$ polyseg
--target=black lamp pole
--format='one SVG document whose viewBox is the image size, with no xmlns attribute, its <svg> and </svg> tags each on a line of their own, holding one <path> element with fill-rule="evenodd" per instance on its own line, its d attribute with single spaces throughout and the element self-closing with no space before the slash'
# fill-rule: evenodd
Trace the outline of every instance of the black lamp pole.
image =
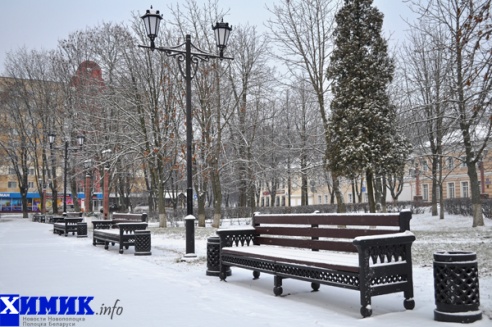
<svg viewBox="0 0 492 327">
<path fill-rule="evenodd" d="M 163 52 L 168 56 L 177 58 L 180 70 L 182 75 L 186 81 L 186 130 L 187 160 L 187 217 L 185 218 L 186 232 L 186 257 L 195 257 L 193 202 L 192 161 L 192 144 L 193 140 L 192 121 L 191 94 L 191 81 L 197 70 L 199 61 L 207 61 L 211 58 L 224 59 L 234 59 L 223 56 L 223 52 L 226 47 L 229 36 L 232 29 L 228 23 L 218 22 L 212 27 L 215 32 L 217 44 L 220 52 L 219 56 L 207 53 L 195 47 L 191 42 L 191 35 L 186 35 L 185 44 L 185 51 L 179 50 L 184 45 L 182 44 L 172 48 L 156 47 L 154 41 L 157 36 L 159 28 L 159 24 L 162 17 L 157 10 L 147 10 L 145 15 L 141 17 L 144 22 L 147 34 L 151 41 L 151 46 L 145 46 L 139 45 L 139 47 L 146 48 Z M 185 64 L 184 72 L 181 64 L 184 58 Z"/>
<path fill-rule="evenodd" d="M 86 137 L 82 135 L 78 135 L 77 139 L 79 146 L 78 148 L 70 148 L 69 145 L 69 140 L 67 139 L 65 140 L 64 147 L 64 188 L 63 209 L 63 213 L 67 213 L 67 205 L 66 201 L 67 193 L 67 181 L 68 159 L 68 154 L 69 150 L 74 151 L 76 151 L 82 148 L 85 138 Z M 53 132 L 48 135 L 49 138 L 50 148 L 52 150 L 57 148 L 52 147 L 56 137 L 56 136 Z M 53 199 L 53 201 L 57 201 L 57 199 Z"/>
<path fill-rule="evenodd" d="M 64 192 L 63 209 L 63 213 L 66 213 L 67 211 L 67 205 L 66 201 L 67 191 L 67 173 L 68 165 L 67 166 L 68 159 L 68 155 L 69 141 L 67 140 L 65 140 L 64 155 Z"/>
</svg>

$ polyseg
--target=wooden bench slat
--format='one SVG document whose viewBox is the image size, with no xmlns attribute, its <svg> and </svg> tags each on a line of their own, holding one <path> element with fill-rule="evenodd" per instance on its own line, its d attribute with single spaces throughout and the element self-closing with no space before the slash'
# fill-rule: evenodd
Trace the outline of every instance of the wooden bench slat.
<svg viewBox="0 0 492 327">
<path fill-rule="evenodd" d="M 350 242 L 324 241 L 315 240 L 297 239 L 276 238 L 262 237 L 256 237 L 256 241 L 258 245 L 271 245 L 289 247 L 309 249 L 324 250 L 336 251 L 351 252 L 357 252 L 356 247 Z"/>
<path fill-rule="evenodd" d="M 292 214 L 294 215 L 255 215 L 253 219 L 254 224 L 297 224 L 320 225 L 345 225 L 368 226 L 400 226 L 400 215 L 385 215 L 381 216 L 373 215 L 331 215 L 323 214 L 301 215 Z"/>
<path fill-rule="evenodd" d="M 258 235 L 275 235 L 288 236 L 311 237 L 339 238 L 350 239 L 360 236 L 365 236 L 387 234 L 395 233 L 395 230 L 371 229 L 328 228 L 296 227 L 264 227 L 260 226 L 255 229 Z"/>
</svg>

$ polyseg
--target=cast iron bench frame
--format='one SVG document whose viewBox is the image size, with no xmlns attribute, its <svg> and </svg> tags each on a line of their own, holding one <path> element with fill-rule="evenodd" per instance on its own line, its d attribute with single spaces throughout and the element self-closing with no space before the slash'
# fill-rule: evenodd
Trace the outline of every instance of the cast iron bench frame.
<svg viewBox="0 0 492 327">
<path fill-rule="evenodd" d="M 259 278 L 261 272 L 274 275 L 274 293 L 277 297 L 282 294 L 282 279 L 291 278 L 311 282 L 312 290 L 317 291 L 322 284 L 360 291 L 361 315 L 366 318 L 372 314 L 371 297 L 391 293 L 404 292 L 404 308 L 409 310 L 414 309 L 411 246 L 416 237 L 410 231 L 410 221 L 412 214 L 408 210 L 400 213 L 386 214 L 337 214 L 325 213 L 303 214 L 254 214 L 251 227 L 243 228 L 220 229 L 216 232 L 220 238 L 220 280 L 226 280 L 228 271 L 231 266 L 252 270 L 255 279 Z M 350 257 L 353 262 L 345 261 Z"/>
<path fill-rule="evenodd" d="M 117 242 L 119 245 L 119 253 L 123 255 L 124 249 L 127 249 L 131 246 L 135 246 L 135 231 L 140 230 L 146 230 L 148 224 L 143 222 L 131 223 L 117 223 L 116 226 L 119 230 L 112 229 L 114 222 L 111 220 L 92 220 L 94 230 L 93 231 L 93 246 L 100 245 L 104 245 L 105 250 L 108 250 L 110 242 L 114 246 Z"/>
<path fill-rule="evenodd" d="M 63 234 L 66 238 L 70 232 L 72 235 L 76 235 L 74 234 L 77 233 L 78 229 L 78 223 L 79 223 L 83 222 L 83 218 L 69 218 L 65 217 L 62 222 L 55 222 L 53 225 L 53 233 L 56 234 L 62 235 Z"/>
</svg>

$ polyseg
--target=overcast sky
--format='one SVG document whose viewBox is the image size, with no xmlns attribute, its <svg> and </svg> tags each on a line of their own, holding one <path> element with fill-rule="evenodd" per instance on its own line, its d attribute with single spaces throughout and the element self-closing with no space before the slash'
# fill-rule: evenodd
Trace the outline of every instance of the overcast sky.
<svg viewBox="0 0 492 327">
<path fill-rule="evenodd" d="M 97 25 L 103 22 L 130 22 L 132 11 L 142 16 L 152 3 L 155 9 L 159 9 L 165 18 L 167 5 L 176 3 L 180 0 L 160 0 L 154 3 L 152 0 L 148 3 L 140 0 L 38 0 L 0 0 L 0 76 L 4 69 L 4 61 L 7 52 L 16 50 L 25 45 L 27 49 L 46 50 L 56 49 L 59 40 L 67 37 L 70 33 Z M 247 23 L 261 27 L 271 16 L 265 5 L 270 6 L 278 0 L 221 0 L 220 4 L 231 13 L 223 19 L 233 25 Z M 385 17 L 383 28 L 386 36 L 391 36 L 392 44 L 403 37 L 407 26 L 403 20 L 413 16 L 402 0 L 374 0 L 374 4 L 384 13 Z M 208 0 L 196 0 L 201 3 Z"/>
</svg>

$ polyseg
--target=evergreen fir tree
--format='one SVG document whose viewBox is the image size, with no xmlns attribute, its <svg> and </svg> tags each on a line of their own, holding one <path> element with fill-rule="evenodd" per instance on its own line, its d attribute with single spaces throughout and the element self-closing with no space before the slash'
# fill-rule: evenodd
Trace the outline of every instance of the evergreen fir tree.
<svg viewBox="0 0 492 327">
<path fill-rule="evenodd" d="M 334 97 L 331 103 L 331 115 L 329 125 L 330 143 L 327 150 L 328 167 L 338 175 L 353 178 L 361 174 L 366 176 L 370 207 L 371 211 L 375 211 L 375 207 L 372 184 L 374 177 L 382 174 L 403 172 L 404 164 L 410 151 L 410 144 L 398 131 L 395 106 L 390 103 L 388 87 L 392 80 L 395 68 L 394 62 L 387 54 L 387 41 L 381 36 L 383 15 L 378 9 L 372 6 L 372 0 L 345 0 L 344 5 L 336 15 L 335 45 L 327 72 L 327 77 L 333 81 L 332 90 Z"/>
</svg>

